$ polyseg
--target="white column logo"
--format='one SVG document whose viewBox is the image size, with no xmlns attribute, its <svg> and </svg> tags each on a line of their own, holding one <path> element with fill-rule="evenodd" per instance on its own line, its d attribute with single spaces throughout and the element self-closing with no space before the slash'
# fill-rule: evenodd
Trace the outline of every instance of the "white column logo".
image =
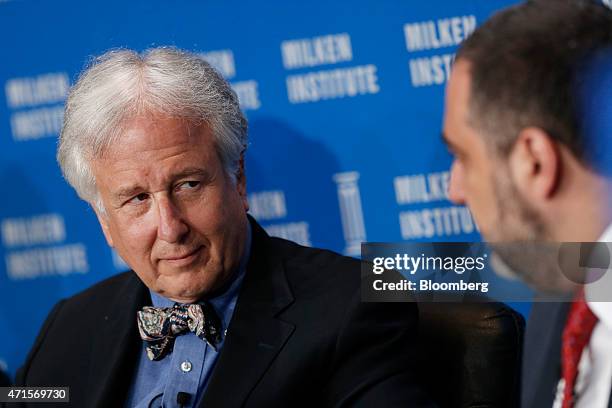
<svg viewBox="0 0 612 408">
<path fill-rule="evenodd" d="M 337 185 L 340 211 L 346 245 L 344 253 L 348 255 L 360 255 L 361 247 L 361 243 L 366 240 L 366 234 L 362 208 L 359 189 L 357 182 L 359 178 L 359 172 L 345 172 L 334 174 L 333 179 Z"/>
</svg>

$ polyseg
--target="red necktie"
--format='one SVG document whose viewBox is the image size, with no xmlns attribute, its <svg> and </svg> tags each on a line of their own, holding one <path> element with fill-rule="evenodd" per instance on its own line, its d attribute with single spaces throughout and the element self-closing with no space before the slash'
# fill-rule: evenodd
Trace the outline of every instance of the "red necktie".
<svg viewBox="0 0 612 408">
<path fill-rule="evenodd" d="M 580 291 L 571 306 L 569 311 L 567 320 L 562 337 L 562 373 L 564 381 L 563 403 L 562 408 L 572 408 L 574 405 L 574 388 L 578 373 L 578 367 L 583 350 L 588 343 L 595 325 L 598 319 L 589 308 L 584 298 L 584 292 Z"/>
</svg>

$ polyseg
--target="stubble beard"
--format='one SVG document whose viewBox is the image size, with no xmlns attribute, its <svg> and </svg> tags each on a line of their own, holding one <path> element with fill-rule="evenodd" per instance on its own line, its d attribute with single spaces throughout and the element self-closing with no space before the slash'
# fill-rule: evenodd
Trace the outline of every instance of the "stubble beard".
<svg viewBox="0 0 612 408">
<path fill-rule="evenodd" d="M 493 263 L 501 262 L 500 269 L 505 269 L 534 289 L 549 294 L 566 293 L 574 289 L 574 284 L 565 277 L 559 265 L 559 250 L 561 243 L 553 241 L 540 214 L 523 198 L 510 178 L 507 170 L 495 173 L 494 181 L 494 197 L 498 214 L 498 225 L 485 237 L 493 250 Z"/>
</svg>

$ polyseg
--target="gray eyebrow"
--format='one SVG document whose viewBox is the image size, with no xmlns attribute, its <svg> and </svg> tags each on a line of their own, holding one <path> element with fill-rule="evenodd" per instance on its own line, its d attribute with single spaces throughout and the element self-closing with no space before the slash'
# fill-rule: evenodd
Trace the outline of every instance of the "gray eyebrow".
<svg viewBox="0 0 612 408">
<path fill-rule="evenodd" d="M 173 181 L 190 176 L 198 175 L 202 176 L 206 176 L 208 173 L 204 170 L 200 168 L 192 167 L 188 167 L 173 175 L 170 181 Z M 138 185 L 128 185 L 130 186 L 121 187 L 114 196 L 119 199 L 129 198 L 141 192 L 143 192 L 143 188 Z"/>
</svg>

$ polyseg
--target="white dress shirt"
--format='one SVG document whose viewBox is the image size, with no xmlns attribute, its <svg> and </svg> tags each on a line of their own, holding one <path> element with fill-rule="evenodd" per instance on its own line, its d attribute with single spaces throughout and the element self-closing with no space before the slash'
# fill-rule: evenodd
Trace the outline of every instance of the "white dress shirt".
<svg viewBox="0 0 612 408">
<path fill-rule="evenodd" d="M 607 408 L 612 389 L 612 269 L 608 269 L 607 273 L 600 279 L 594 283 L 585 285 L 585 297 L 589 307 L 598 318 L 589 342 L 582 353 L 578 368 L 578 376 L 575 386 L 576 401 L 574 405 L 575 408 Z M 553 408 L 561 408 L 563 395 L 564 382 L 562 378 L 559 382 Z M 610 224 L 598 241 L 612 243 L 612 225 Z M 612 245 L 608 245 L 611 251 L 612 259 Z"/>
</svg>

